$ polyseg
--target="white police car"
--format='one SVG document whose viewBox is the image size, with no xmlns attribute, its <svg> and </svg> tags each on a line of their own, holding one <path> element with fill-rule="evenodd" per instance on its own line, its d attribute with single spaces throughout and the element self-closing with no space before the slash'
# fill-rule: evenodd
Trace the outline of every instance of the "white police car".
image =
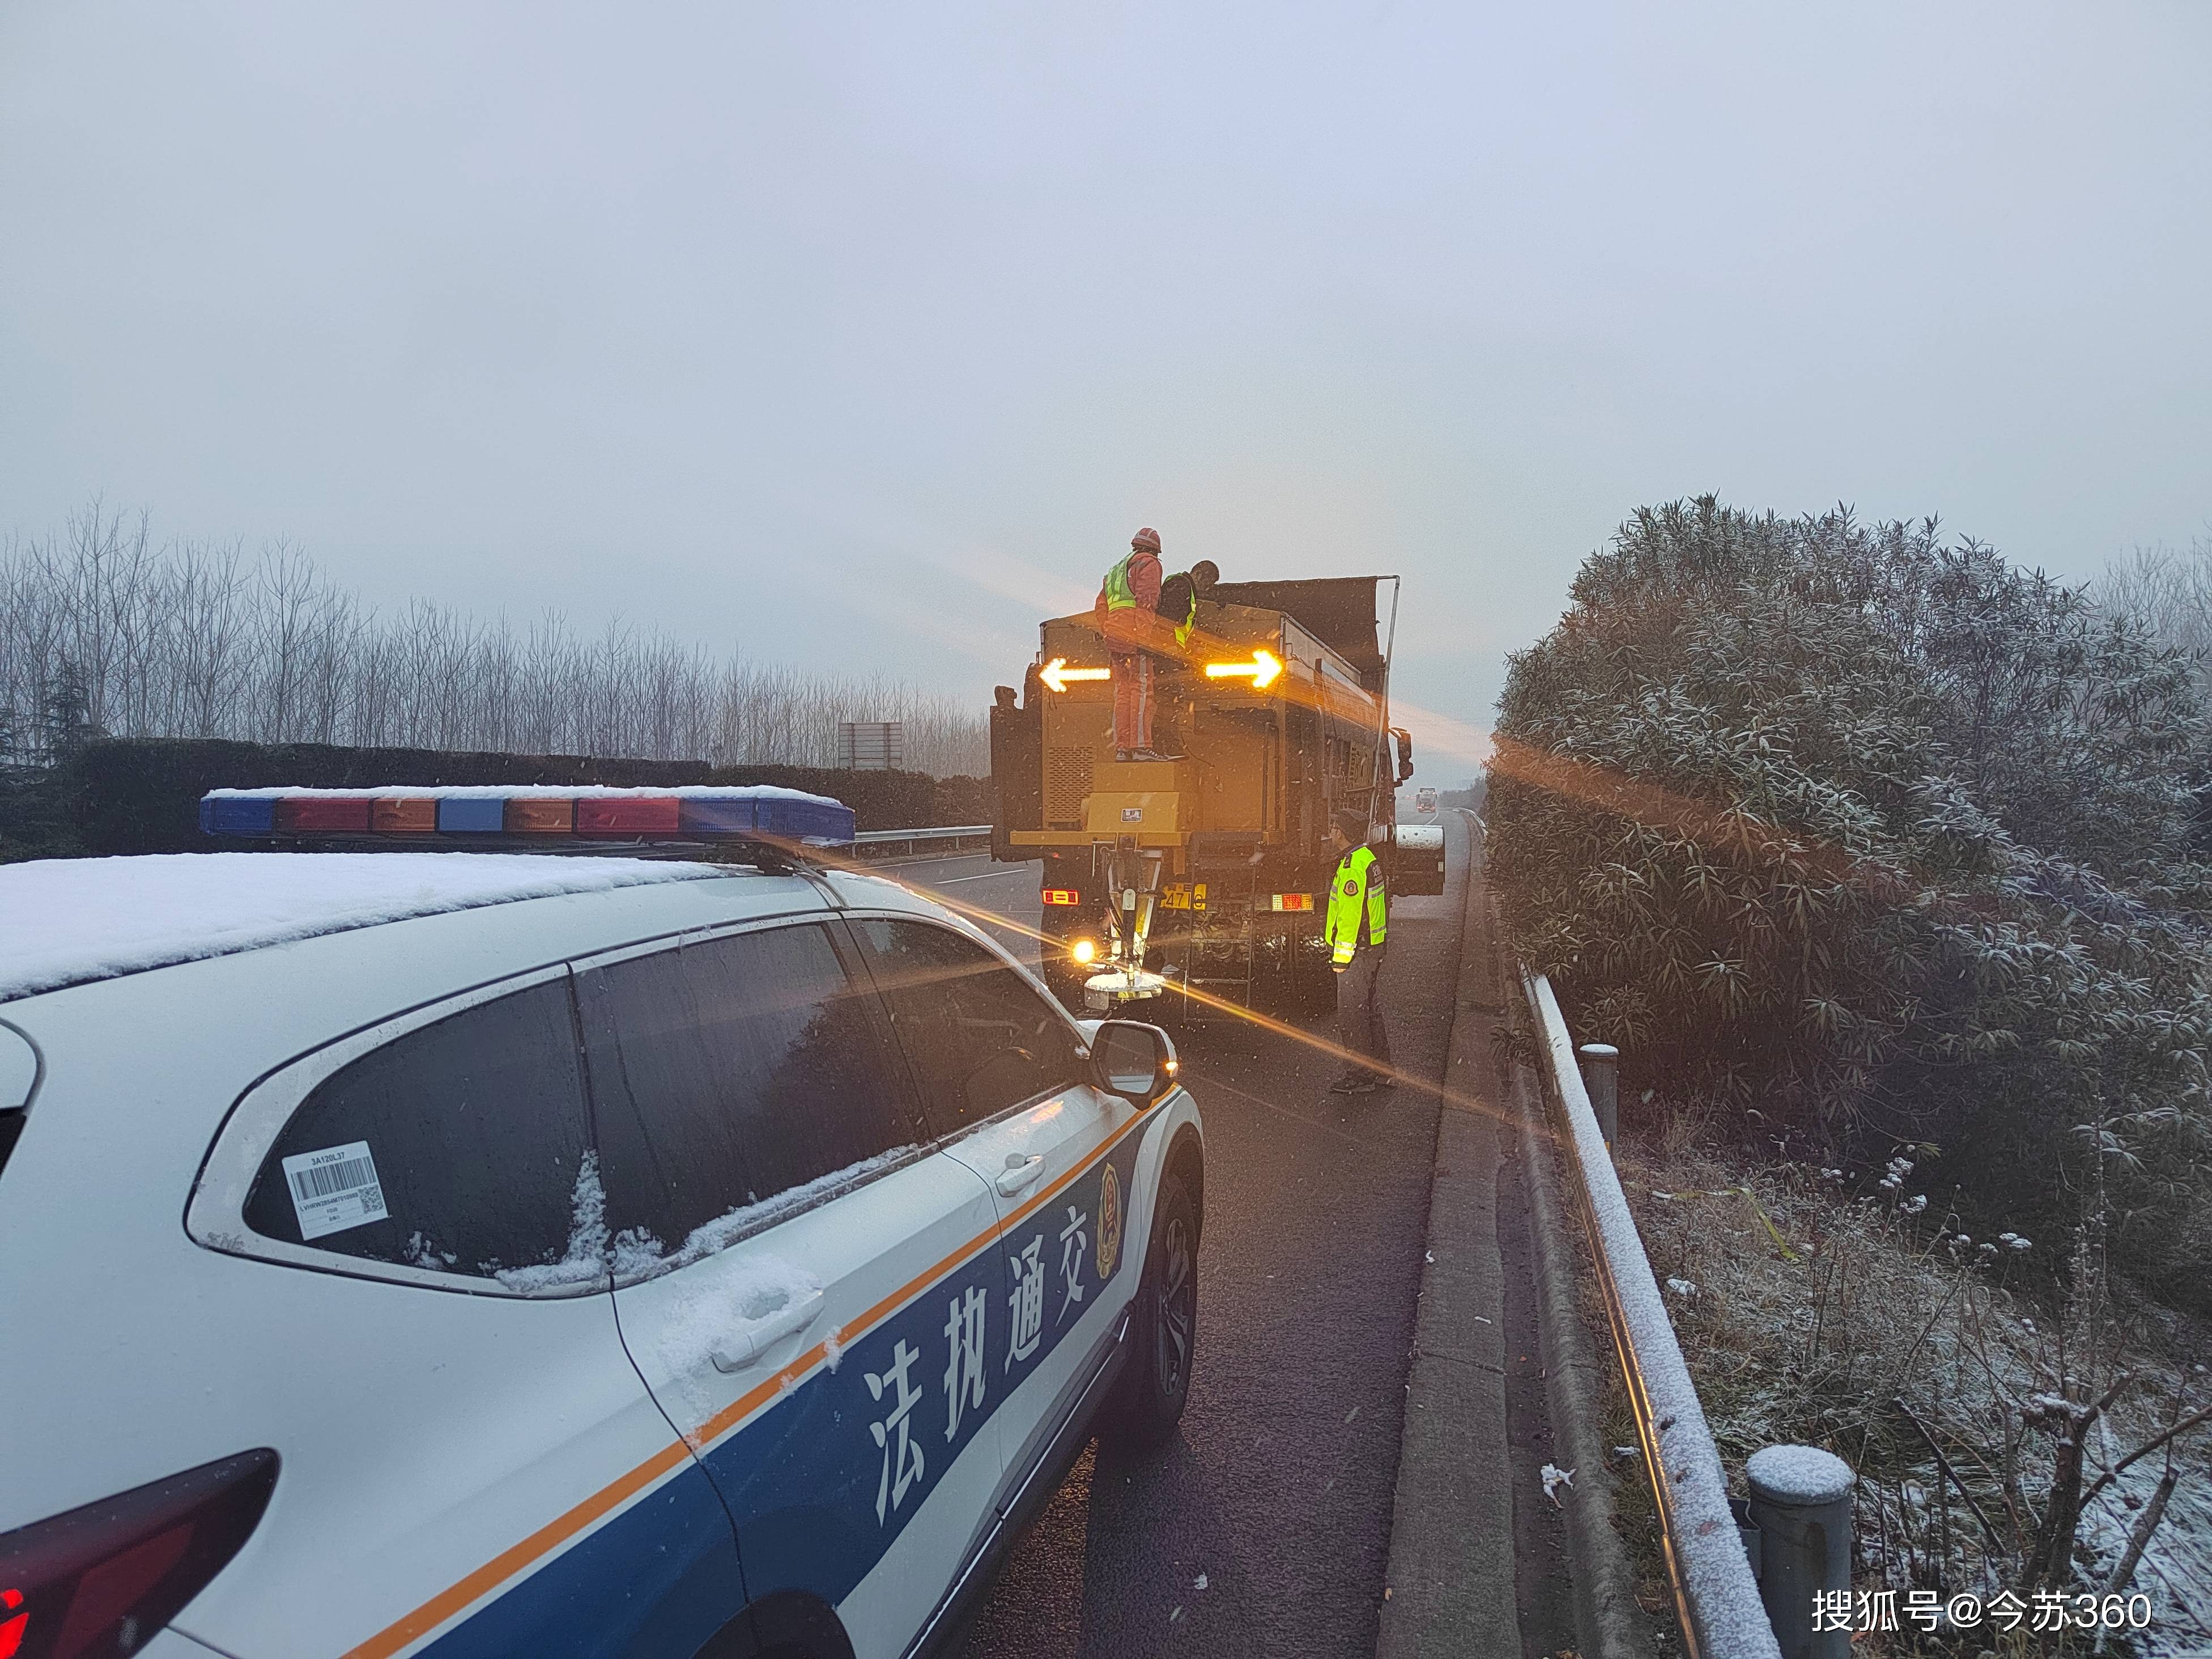
<svg viewBox="0 0 2212 1659">
<path fill-rule="evenodd" d="M 927 1650 L 956 1630 L 1010 1540 L 1097 1427 L 1152 1438 L 1173 1431 L 1189 1377 L 1203 1176 L 1202 1126 L 1162 1033 L 1124 1022 L 1079 1025 L 971 926 L 887 880 L 807 867 L 451 854 L 252 853 L 27 864 L 0 871 L 0 1655 L 332 1656 L 877 1656 Z M 388 792 L 367 833 L 450 835 L 419 792 Z M 265 833 L 309 832 L 325 796 L 255 819 Z"/>
</svg>

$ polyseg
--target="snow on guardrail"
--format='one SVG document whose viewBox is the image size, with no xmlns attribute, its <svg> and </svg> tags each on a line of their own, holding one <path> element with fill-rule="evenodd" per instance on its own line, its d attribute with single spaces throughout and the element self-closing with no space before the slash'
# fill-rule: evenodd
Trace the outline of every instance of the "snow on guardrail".
<svg viewBox="0 0 2212 1659">
<path fill-rule="evenodd" d="M 1523 985 L 1540 1032 L 1546 1062 L 1565 1121 L 1559 1138 L 1573 1174 L 1572 1185 L 1585 1223 L 1661 1522 L 1664 1547 L 1690 1659 L 1779 1659 L 1780 1650 L 1729 1501 L 1718 1453 L 1578 1070 L 1573 1043 L 1547 978 L 1522 972 Z"/>
</svg>

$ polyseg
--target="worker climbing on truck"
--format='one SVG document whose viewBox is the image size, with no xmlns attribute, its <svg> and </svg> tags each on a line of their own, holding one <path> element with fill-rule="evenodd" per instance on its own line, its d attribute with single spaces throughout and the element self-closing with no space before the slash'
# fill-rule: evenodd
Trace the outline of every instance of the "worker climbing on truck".
<svg viewBox="0 0 2212 1659">
<path fill-rule="evenodd" d="M 1164 578 L 1155 609 L 1160 630 L 1171 636 L 1176 661 L 1187 661 L 1193 653 L 1193 641 L 1200 637 L 1198 624 L 1200 603 L 1209 598 L 1219 578 L 1218 568 L 1212 560 L 1201 560 L 1188 570 Z M 1156 715 L 1154 736 L 1157 752 L 1179 759 L 1185 751 L 1179 728 L 1171 720 L 1164 729 Z M 1165 702 L 1171 714 L 1177 705 L 1171 691 Z"/>
<path fill-rule="evenodd" d="M 1157 610 L 1162 592 L 1161 541 L 1156 530 L 1146 526 L 1133 538 L 1130 553 L 1107 571 L 1094 606 L 1094 617 L 1108 646 L 1114 694 L 1113 740 L 1117 761 L 1153 761 L 1176 758 L 1155 752 L 1152 747 L 1154 663 L 1152 654 L 1162 632 Z"/>
<path fill-rule="evenodd" d="M 1163 583 L 1156 606 L 1156 612 L 1171 629 L 1177 650 L 1186 649 L 1196 631 L 1199 604 L 1208 598 L 1219 578 L 1218 567 L 1211 560 L 1200 560 L 1187 572 L 1167 577 Z"/>
</svg>

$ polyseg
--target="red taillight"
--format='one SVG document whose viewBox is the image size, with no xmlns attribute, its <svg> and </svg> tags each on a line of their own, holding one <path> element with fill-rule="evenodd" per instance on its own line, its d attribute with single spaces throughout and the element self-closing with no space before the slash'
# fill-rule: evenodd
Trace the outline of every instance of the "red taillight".
<svg viewBox="0 0 2212 1659">
<path fill-rule="evenodd" d="M 1079 893 L 1078 890 L 1058 889 L 1042 889 L 1042 900 L 1045 904 L 1051 905 L 1073 906 L 1079 902 Z"/>
<path fill-rule="evenodd" d="M 134 1653 L 215 1577 L 246 1541 L 266 1509 L 280 1465 L 276 1451 L 258 1448 L 0 1534 L 0 1659 L 102 1659 Z"/>
</svg>

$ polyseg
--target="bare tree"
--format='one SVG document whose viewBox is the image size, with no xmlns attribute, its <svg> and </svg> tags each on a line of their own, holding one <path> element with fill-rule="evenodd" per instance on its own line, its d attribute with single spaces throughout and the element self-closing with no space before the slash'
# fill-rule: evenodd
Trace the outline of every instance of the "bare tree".
<svg viewBox="0 0 2212 1659">
<path fill-rule="evenodd" d="M 2162 642 L 2187 648 L 2196 655 L 2203 684 L 2212 691 L 2212 532 L 2197 537 L 2185 550 L 2166 545 L 2139 546 L 2111 560 L 2094 587 L 2096 598 L 2106 609 L 2133 616 Z"/>
<path fill-rule="evenodd" d="M 615 617 L 597 635 L 580 635 L 560 613 L 547 612 L 520 629 L 419 599 L 387 617 L 333 583 L 300 547 L 279 539 L 250 562 L 239 543 L 173 542 L 156 549 L 144 514 L 132 520 L 96 500 L 52 535 L 0 542 L 0 708 L 33 712 L 81 697 L 85 727 L 131 736 L 197 737 L 833 766 L 840 720 L 901 720 L 910 765 L 941 775 L 984 772 L 988 761 L 983 720 L 952 698 L 877 678 L 862 680 L 758 662 L 738 650 L 726 658 Z"/>
</svg>

